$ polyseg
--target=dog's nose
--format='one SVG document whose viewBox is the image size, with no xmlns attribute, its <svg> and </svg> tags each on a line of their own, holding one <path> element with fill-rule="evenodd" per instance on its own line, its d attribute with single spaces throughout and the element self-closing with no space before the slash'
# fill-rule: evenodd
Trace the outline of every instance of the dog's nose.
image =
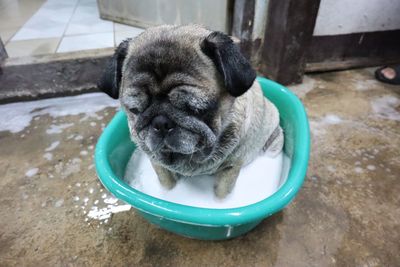
<svg viewBox="0 0 400 267">
<path fill-rule="evenodd" d="M 154 130 L 155 131 L 163 135 L 167 134 L 169 132 L 175 128 L 175 123 L 167 117 L 162 115 L 159 115 L 154 118 L 153 119 L 151 124 Z"/>
</svg>

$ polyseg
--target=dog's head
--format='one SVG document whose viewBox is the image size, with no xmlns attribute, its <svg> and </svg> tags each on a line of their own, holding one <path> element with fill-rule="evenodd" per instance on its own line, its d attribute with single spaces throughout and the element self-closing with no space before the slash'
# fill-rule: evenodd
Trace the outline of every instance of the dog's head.
<svg viewBox="0 0 400 267">
<path fill-rule="evenodd" d="M 236 97 L 245 93 L 253 84 L 256 74 L 249 63 L 241 54 L 239 50 L 228 36 L 220 32 L 213 32 L 198 26 L 161 26 L 149 29 L 133 39 L 129 39 L 122 42 L 117 49 L 99 84 L 99 88 L 115 99 L 119 97 L 122 107 L 127 113 L 132 138 L 150 157 L 165 166 L 172 168 L 177 165 L 184 164 L 189 160 L 200 162 L 205 160 L 210 154 L 219 141 L 218 137 L 224 125 L 224 121 L 229 120 L 229 111 Z"/>
</svg>

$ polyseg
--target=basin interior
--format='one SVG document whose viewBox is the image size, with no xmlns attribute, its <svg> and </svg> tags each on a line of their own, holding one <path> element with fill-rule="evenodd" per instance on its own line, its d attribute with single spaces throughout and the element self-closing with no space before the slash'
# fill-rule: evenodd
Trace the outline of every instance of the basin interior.
<svg viewBox="0 0 400 267">
<path fill-rule="evenodd" d="M 222 227 L 246 225 L 248 230 L 266 217 L 282 209 L 295 197 L 303 182 L 307 168 L 309 153 L 309 128 L 305 111 L 299 99 L 284 87 L 272 81 L 262 78 L 258 78 L 265 96 L 276 105 L 280 113 L 280 124 L 284 131 L 285 141 L 284 152 L 290 160 L 288 171 L 287 180 L 283 179 L 280 187 L 274 194 L 263 200 L 248 206 L 229 209 L 216 209 L 198 208 L 177 204 L 151 197 L 136 190 L 123 181 L 125 169 L 132 153 L 136 147 L 130 139 L 126 116 L 122 111 L 117 114 L 104 131 L 96 147 L 96 169 L 103 184 L 111 193 L 135 207 L 140 213 L 152 222 L 177 233 L 200 237 L 199 229 L 183 230 L 183 226 L 195 225 L 207 227 Z M 244 227 L 241 232 L 245 231 Z"/>
</svg>

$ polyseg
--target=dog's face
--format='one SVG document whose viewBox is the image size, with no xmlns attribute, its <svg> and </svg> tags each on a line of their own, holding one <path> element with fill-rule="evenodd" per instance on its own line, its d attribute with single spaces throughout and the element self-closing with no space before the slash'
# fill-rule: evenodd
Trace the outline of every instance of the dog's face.
<svg viewBox="0 0 400 267">
<path fill-rule="evenodd" d="M 127 114 L 132 137 L 135 142 L 154 160 L 167 167 L 174 169 L 189 161 L 201 163 L 207 159 L 215 147 L 225 140 L 219 140 L 220 133 L 224 126 L 224 121 L 229 120 L 229 110 L 236 97 L 241 95 L 249 89 L 254 81 L 256 74 L 247 61 L 240 53 L 238 49 L 228 36 L 219 32 L 212 32 L 198 26 L 162 26 L 149 29 L 134 39 L 129 39 L 121 43 L 109 65 L 98 87 L 114 98 L 119 98 L 123 107 Z"/>
</svg>

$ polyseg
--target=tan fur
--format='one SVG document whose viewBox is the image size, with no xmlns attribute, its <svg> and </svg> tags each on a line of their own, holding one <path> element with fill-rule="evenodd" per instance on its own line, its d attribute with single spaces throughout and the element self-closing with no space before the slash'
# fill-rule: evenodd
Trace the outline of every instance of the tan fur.
<svg viewBox="0 0 400 267">
<path fill-rule="evenodd" d="M 215 192 L 218 197 L 222 198 L 229 194 L 235 183 L 241 167 L 249 163 L 262 152 L 265 144 L 273 132 L 278 128 L 279 134 L 271 143 L 267 151 L 274 155 L 278 154 L 281 150 L 283 145 L 283 133 L 279 126 L 279 114 L 274 105 L 263 96 L 259 83 L 255 81 L 249 90 L 239 97 L 235 98 L 226 91 L 220 76 L 212 60 L 200 50 L 200 43 L 212 32 L 199 26 L 193 25 L 176 27 L 178 26 L 163 26 L 150 28 L 130 42 L 127 58 L 123 66 L 120 95 L 121 103 L 127 114 L 130 131 L 133 139 L 150 157 L 162 184 L 169 188 L 174 186 L 179 175 L 192 176 L 202 174 L 216 175 Z M 131 62 L 137 56 L 159 39 L 171 41 L 179 45 L 181 51 L 167 51 L 166 58 L 171 57 L 171 64 L 174 64 L 174 55 L 179 56 L 179 52 L 186 51 L 189 58 L 180 59 L 186 63 L 190 62 L 190 69 L 196 70 L 197 76 L 173 74 L 163 79 L 161 83 L 150 78 L 146 80 L 151 94 L 165 94 L 172 98 L 175 91 L 170 89 L 168 82 L 180 80 L 197 86 L 186 89 L 196 96 L 196 103 L 201 106 L 202 102 L 206 103 L 211 100 L 217 100 L 219 105 L 215 115 L 208 126 L 216 136 L 216 141 L 209 156 L 204 160 L 200 162 L 191 161 L 191 155 L 175 164 L 168 164 L 157 159 L 157 155 L 148 149 L 136 130 L 138 116 L 129 111 L 133 105 L 137 105 L 147 100 L 145 95 L 140 96 L 141 92 L 133 84 L 141 78 L 135 71 Z M 232 133 L 229 140 L 222 141 L 228 128 Z M 176 112 L 182 112 L 177 108 Z"/>
</svg>

